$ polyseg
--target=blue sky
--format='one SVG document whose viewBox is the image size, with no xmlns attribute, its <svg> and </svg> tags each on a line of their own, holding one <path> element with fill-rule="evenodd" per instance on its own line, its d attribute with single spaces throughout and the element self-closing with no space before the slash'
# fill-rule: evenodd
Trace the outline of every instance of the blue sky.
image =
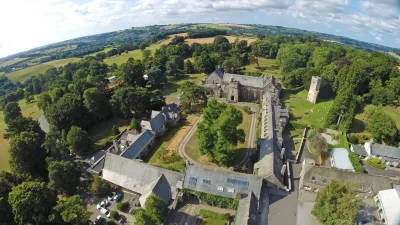
<svg viewBox="0 0 400 225">
<path fill-rule="evenodd" d="M 364 41 L 400 48 L 400 0 L 83 0 L 1 0 L 0 5 L 0 26 L 2 30 L 0 37 L 0 57 L 48 44 L 77 37 L 139 26 L 158 24 L 193 23 L 232 23 L 277 25 L 315 31 L 344 36 Z"/>
</svg>

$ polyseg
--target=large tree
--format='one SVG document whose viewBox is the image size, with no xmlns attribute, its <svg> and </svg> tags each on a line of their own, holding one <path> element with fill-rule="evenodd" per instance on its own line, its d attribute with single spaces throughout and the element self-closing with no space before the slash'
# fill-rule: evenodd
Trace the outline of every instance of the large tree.
<svg viewBox="0 0 400 225">
<path fill-rule="evenodd" d="M 367 124 L 367 128 L 372 134 L 375 140 L 378 142 L 382 141 L 390 143 L 394 140 L 395 140 L 398 134 L 398 130 L 395 123 L 393 119 L 388 115 L 380 108 L 377 108 L 373 113 L 368 119 Z"/>
<path fill-rule="evenodd" d="M 136 217 L 136 224 L 139 225 L 158 225 L 152 219 L 146 212 L 144 209 L 141 208 L 136 211 L 135 219 Z"/>
<path fill-rule="evenodd" d="M 146 116 L 150 110 L 151 106 L 150 105 L 150 100 L 151 100 L 149 92 L 146 88 L 138 87 L 135 88 L 129 87 L 125 88 L 121 88 L 116 91 L 112 97 L 111 102 L 113 108 L 116 113 L 121 115 L 125 117 L 130 117 L 128 116 L 134 115 L 138 117 L 142 116 Z"/>
<path fill-rule="evenodd" d="M 146 213 L 151 219 L 157 223 L 155 224 L 161 224 L 167 216 L 168 214 L 168 208 L 164 201 L 159 197 L 153 194 L 151 194 L 146 200 L 144 208 L 145 208 Z"/>
<path fill-rule="evenodd" d="M 8 201 L 11 206 L 14 217 L 15 222 L 20 225 L 32 225 L 45 224 L 48 222 L 48 218 L 52 210 L 52 208 L 56 203 L 56 198 L 53 192 L 47 187 L 45 183 L 39 182 L 25 182 L 13 188 L 9 195 Z"/>
<path fill-rule="evenodd" d="M 22 117 L 21 109 L 18 103 L 16 102 L 10 102 L 5 105 L 3 113 L 4 113 L 4 120 L 6 124 L 8 124 L 12 121 L 20 117 Z"/>
<path fill-rule="evenodd" d="M 54 213 L 55 214 L 51 215 L 51 220 L 54 222 L 60 223 L 62 221 L 69 224 L 80 225 L 87 225 L 90 218 L 91 213 L 89 212 L 86 203 L 77 195 L 73 195 L 75 196 L 70 197 L 65 200 L 60 200 L 54 208 Z"/>
<path fill-rule="evenodd" d="M 50 129 L 48 133 L 45 136 L 45 140 L 43 144 L 42 145 L 50 156 L 56 159 L 60 159 L 63 156 L 70 154 L 68 144 L 66 139 L 67 135 L 65 131 L 64 130 L 60 131 L 53 125 L 50 125 Z"/>
<path fill-rule="evenodd" d="M 216 99 L 212 99 L 207 104 L 207 106 L 204 110 L 204 121 L 198 125 L 199 149 L 201 154 L 206 155 L 212 160 L 216 161 L 219 165 L 228 166 L 234 158 L 237 144 L 239 142 L 243 143 L 245 136 L 243 129 L 238 129 L 238 126 L 242 123 L 243 117 L 242 112 L 233 106 L 223 103 L 219 103 Z"/>
<path fill-rule="evenodd" d="M 201 110 L 205 106 L 207 105 L 207 96 L 204 88 L 193 84 L 190 82 L 186 82 L 183 86 L 183 93 L 181 96 L 181 101 L 183 108 L 186 112 L 193 112 Z"/>
<path fill-rule="evenodd" d="M 8 196 L 12 189 L 14 187 L 21 183 L 21 179 L 19 178 L 15 175 L 5 171 L 0 171 L 0 216 L 1 214 L 0 221 L 0 225 L 13 225 L 15 224 L 14 219 L 14 217 L 11 206 L 8 202 Z"/>
<path fill-rule="evenodd" d="M 65 194 L 70 195 L 74 194 L 79 183 L 79 172 L 76 167 L 74 163 L 67 161 L 51 161 L 48 167 L 49 175 L 49 186 L 61 194 Z"/>
<path fill-rule="evenodd" d="M 44 111 L 46 111 L 48 107 L 52 104 L 52 100 L 51 95 L 47 92 L 42 92 L 44 93 L 40 94 L 37 100 L 38 100 L 38 103 L 37 104 L 40 109 Z"/>
<path fill-rule="evenodd" d="M 124 82 L 125 83 L 130 86 L 142 86 L 144 83 L 143 74 L 144 76 L 144 67 L 141 60 L 128 60 L 127 62 L 122 64 L 119 68 L 118 72 L 118 76 L 121 77 Z"/>
<path fill-rule="evenodd" d="M 359 212 L 359 209 L 362 205 L 361 201 L 356 197 L 355 189 L 349 184 L 333 180 L 320 192 L 317 195 L 316 199 L 312 213 L 322 224 L 327 225 L 335 225 L 339 224 L 344 225 L 351 225 L 355 224 L 356 220 L 355 219 Z"/>
<path fill-rule="evenodd" d="M 82 129 L 80 127 L 72 126 L 68 133 L 67 138 L 67 142 L 69 145 L 72 152 L 78 155 L 81 155 L 86 153 L 90 153 L 93 149 L 93 142 L 87 133 Z"/>
<path fill-rule="evenodd" d="M 32 132 L 22 132 L 18 135 L 16 135 L 11 139 L 9 152 L 10 154 L 10 166 L 13 172 L 18 173 L 16 174 L 30 175 L 34 177 L 44 177 L 46 173 L 45 166 L 46 151 L 41 147 L 42 143 L 39 134 Z"/>
<path fill-rule="evenodd" d="M 19 117 L 14 120 L 10 121 L 6 129 L 6 133 L 4 134 L 4 138 L 8 139 L 15 135 L 17 135 L 21 133 L 22 132 L 32 132 L 38 134 L 41 140 L 43 140 L 45 136 L 45 134 L 40 127 L 38 121 L 34 120 L 30 117 L 26 118 L 27 117 Z"/>
<path fill-rule="evenodd" d="M 111 115 L 111 109 L 110 104 L 108 100 L 104 94 L 96 88 L 89 88 L 84 91 L 84 101 L 83 101 L 85 106 L 88 110 L 96 119 L 97 120 L 101 120 L 108 119 Z"/>
<path fill-rule="evenodd" d="M 109 183 L 106 181 L 105 181 L 98 176 L 94 176 L 93 179 L 90 189 L 90 191 L 92 195 L 100 197 L 105 196 L 111 191 L 111 187 Z"/>
</svg>

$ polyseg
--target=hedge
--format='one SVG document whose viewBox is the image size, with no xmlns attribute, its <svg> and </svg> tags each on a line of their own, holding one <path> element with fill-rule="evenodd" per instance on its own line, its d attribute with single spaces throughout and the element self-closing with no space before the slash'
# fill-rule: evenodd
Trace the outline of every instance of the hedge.
<svg viewBox="0 0 400 225">
<path fill-rule="evenodd" d="M 202 209 L 200 209 L 200 210 L 200 215 L 204 218 L 211 218 L 215 219 L 228 220 L 230 218 L 230 214 L 229 213 L 221 214 L 211 211 Z"/>
<path fill-rule="evenodd" d="M 212 206 L 221 207 L 219 208 L 237 209 L 239 200 L 225 197 L 218 196 L 201 192 L 194 191 L 193 193 L 200 201 Z"/>
<path fill-rule="evenodd" d="M 355 153 L 353 152 L 349 152 L 349 158 L 352 164 L 355 171 L 358 172 L 363 172 L 364 170 L 364 168 L 361 163 L 360 160 L 359 156 Z"/>
<path fill-rule="evenodd" d="M 129 203 L 127 202 L 121 202 L 117 203 L 117 209 L 121 211 L 126 210 L 129 205 Z"/>
</svg>

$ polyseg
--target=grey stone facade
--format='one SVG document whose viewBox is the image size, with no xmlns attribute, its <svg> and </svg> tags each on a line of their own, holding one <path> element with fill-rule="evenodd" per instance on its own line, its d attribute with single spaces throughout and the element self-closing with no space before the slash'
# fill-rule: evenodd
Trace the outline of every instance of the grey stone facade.
<svg viewBox="0 0 400 225">
<path fill-rule="evenodd" d="M 308 95 L 307 100 L 313 103 L 316 103 L 317 101 L 318 96 L 321 82 L 321 78 L 316 76 L 313 76 L 312 78 L 310 87 Z"/>
</svg>

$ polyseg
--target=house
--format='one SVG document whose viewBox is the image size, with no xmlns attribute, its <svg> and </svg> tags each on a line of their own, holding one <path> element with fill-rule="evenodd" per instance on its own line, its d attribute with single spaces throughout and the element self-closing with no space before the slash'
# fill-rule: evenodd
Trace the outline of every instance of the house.
<svg viewBox="0 0 400 225">
<path fill-rule="evenodd" d="M 163 135 L 167 128 L 166 126 L 167 122 L 164 114 L 157 111 L 152 111 L 152 116 L 151 120 L 148 121 L 144 120 L 141 121 L 141 125 L 143 130 L 148 130 L 153 132 L 157 137 Z M 154 118 L 153 116 L 154 114 Z"/>
<path fill-rule="evenodd" d="M 364 143 L 364 146 L 359 146 L 353 145 L 351 146 L 351 150 L 360 156 L 360 158 L 366 159 L 373 158 L 377 157 L 389 167 L 400 168 L 400 148 L 379 144 L 374 143 L 371 141 Z"/>
<path fill-rule="evenodd" d="M 207 75 L 204 87 L 211 89 L 216 97 L 226 97 L 226 99 L 230 101 L 237 102 L 241 99 L 246 99 L 250 100 L 257 99 L 261 99 L 265 92 L 276 92 L 279 96 L 280 89 L 280 85 L 276 81 L 274 77 L 268 77 L 265 75 L 258 77 L 235 74 L 225 73 L 220 69 L 218 69 L 213 72 Z"/>
<path fill-rule="evenodd" d="M 121 156 L 125 158 L 132 159 L 142 158 L 142 157 L 147 155 L 149 148 L 154 145 L 155 136 L 151 131 L 147 130 L 146 130 L 141 133 L 137 135 L 128 134 L 127 139 L 132 142 L 131 143 L 127 149 L 120 154 Z"/>
<path fill-rule="evenodd" d="M 399 225 L 400 223 L 400 187 L 396 187 L 396 188 L 385 190 L 381 190 L 374 198 L 378 208 L 378 213 L 381 221 L 380 222 L 384 223 L 386 225 Z"/>
<path fill-rule="evenodd" d="M 355 171 L 351 162 L 349 158 L 349 154 L 347 149 L 343 148 L 333 148 L 331 151 L 331 158 L 330 162 L 332 167 L 343 170 L 353 171 L 354 172 Z"/>
<path fill-rule="evenodd" d="M 180 106 L 177 104 L 173 102 L 164 107 L 162 107 L 161 113 L 163 113 L 166 118 L 168 125 L 173 126 L 177 125 L 181 118 L 181 113 Z"/>
<path fill-rule="evenodd" d="M 183 174 L 171 171 L 130 159 L 110 153 L 106 153 L 101 171 L 100 173 L 102 178 L 107 181 L 127 190 L 140 194 L 139 202 L 143 208 L 148 196 L 154 194 L 162 199 L 167 205 L 173 200 L 177 199 L 179 184 L 183 179 Z"/>
<path fill-rule="evenodd" d="M 388 177 L 379 176 L 375 176 L 367 174 L 360 173 L 356 173 L 344 170 L 340 170 L 333 168 L 329 168 L 315 165 L 315 161 L 311 159 L 306 158 L 303 162 L 302 166 L 302 170 L 300 176 L 299 189 L 316 193 L 320 191 L 326 185 L 332 180 L 336 180 L 341 181 L 348 183 L 352 183 L 358 186 L 357 193 L 358 195 L 368 197 L 372 197 L 377 194 L 380 190 L 389 189 L 393 187 L 394 180 Z"/>
</svg>

